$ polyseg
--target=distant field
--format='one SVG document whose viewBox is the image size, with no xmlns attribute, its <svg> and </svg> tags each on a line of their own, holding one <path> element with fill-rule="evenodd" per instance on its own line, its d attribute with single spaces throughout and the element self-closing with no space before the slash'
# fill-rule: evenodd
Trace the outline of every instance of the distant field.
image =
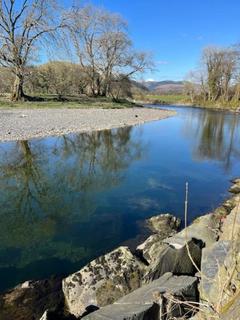
<svg viewBox="0 0 240 320">
<path fill-rule="evenodd" d="M 187 101 L 187 97 L 185 95 L 181 94 L 166 94 L 160 95 L 150 94 L 146 94 L 148 95 L 140 96 L 135 96 L 135 99 L 140 101 L 144 101 L 152 103 L 157 103 L 157 102 L 161 103 L 170 104 L 183 103 Z"/>
</svg>

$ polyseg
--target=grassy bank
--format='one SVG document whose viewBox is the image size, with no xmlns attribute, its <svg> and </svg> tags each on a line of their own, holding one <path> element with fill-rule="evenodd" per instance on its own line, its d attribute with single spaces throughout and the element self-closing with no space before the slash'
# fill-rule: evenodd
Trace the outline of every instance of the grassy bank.
<svg viewBox="0 0 240 320">
<path fill-rule="evenodd" d="M 144 96 L 136 96 L 134 97 L 136 101 L 141 101 L 141 103 L 163 104 L 170 105 L 181 105 L 181 104 L 185 105 L 201 107 L 212 109 L 220 110 L 224 110 L 237 111 L 240 107 L 240 101 L 235 100 L 227 101 L 222 100 L 214 101 L 205 101 L 200 99 L 196 99 L 193 103 L 187 95 L 181 94 L 169 94 L 161 95 L 147 94 Z"/>
<path fill-rule="evenodd" d="M 165 94 L 161 95 L 151 94 L 147 94 L 145 95 L 135 95 L 134 98 L 136 101 L 140 101 L 144 103 L 161 104 L 171 105 L 172 104 L 185 104 L 187 100 L 187 96 L 186 96 L 182 94 Z"/>
<path fill-rule="evenodd" d="M 53 96 L 41 96 L 34 98 L 30 100 L 15 102 L 10 101 L 8 98 L 0 97 L 0 108 L 16 108 L 29 109 L 50 108 L 54 108 L 83 109 L 94 108 L 115 109 L 130 108 L 135 106 L 136 107 L 137 105 L 127 100 L 122 100 L 118 102 L 113 101 L 111 98 L 95 97 L 88 97 L 84 96 L 78 97 L 72 96 L 68 96 L 60 99 L 59 97 L 52 95 Z"/>
<path fill-rule="evenodd" d="M 215 101 L 211 101 L 197 100 L 192 104 L 195 106 L 199 106 L 211 109 L 221 110 L 225 110 L 236 111 L 240 108 L 240 101 L 235 100 L 227 101 L 221 100 Z"/>
</svg>

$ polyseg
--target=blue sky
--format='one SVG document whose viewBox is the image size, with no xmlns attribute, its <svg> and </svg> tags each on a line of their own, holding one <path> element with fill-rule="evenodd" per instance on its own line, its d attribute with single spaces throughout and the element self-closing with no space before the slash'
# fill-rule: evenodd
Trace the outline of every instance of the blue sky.
<svg viewBox="0 0 240 320">
<path fill-rule="evenodd" d="M 166 79 L 179 80 L 183 79 L 188 71 L 195 68 L 198 65 L 202 48 L 209 45 L 226 46 L 240 42 L 240 0 L 133 0 L 91 0 L 91 3 L 101 6 L 111 11 L 119 13 L 129 22 L 129 33 L 137 49 L 149 51 L 153 53 L 157 71 L 153 73 L 144 74 L 145 79 L 149 78 L 157 80 L 162 80 Z M 65 0 L 65 4 L 69 3 L 70 1 Z"/>
</svg>

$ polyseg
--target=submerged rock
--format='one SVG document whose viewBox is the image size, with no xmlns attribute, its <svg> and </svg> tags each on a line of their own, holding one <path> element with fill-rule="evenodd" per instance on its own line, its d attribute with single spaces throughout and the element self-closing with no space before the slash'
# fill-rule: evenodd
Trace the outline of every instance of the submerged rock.
<svg viewBox="0 0 240 320">
<path fill-rule="evenodd" d="M 65 299 L 69 312 L 77 316 L 82 315 L 87 307 L 91 305 L 98 306 L 104 306 L 112 303 L 121 297 L 138 288 L 141 286 L 142 277 L 145 270 L 146 266 L 134 256 L 127 247 L 119 247 L 119 248 L 109 253 L 94 260 L 77 272 L 63 280 L 63 290 L 65 297 Z"/>
<path fill-rule="evenodd" d="M 166 273 L 160 278 L 140 288 L 120 299 L 112 305 L 104 307 L 93 313 L 83 318 L 83 319 L 90 320 L 100 319 L 105 320 L 110 319 L 123 320 L 127 319 L 131 320 L 135 319 L 156 320 L 163 319 L 160 315 L 160 310 L 169 317 L 183 316 L 188 311 L 188 307 L 184 306 L 184 301 L 192 302 L 197 300 L 197 278 L 185 276 L 174 276 L 170 273 Z M 180 303 L 173 303 L 173 298 Z"/>
<path fill-rule="evenodd" d="M 56 310 L 62 308 L 64 304 L 64 297 L 62 292 L 61 279 L 55 278 L 48 280 L 32 281 L 28 281 L 18 286 L 4 294 L 0 295 L 0 319 L 3 320 L 17 319 L 18 320 L 39 320 L 43 314 L 46 309 Z"/>
</svg>

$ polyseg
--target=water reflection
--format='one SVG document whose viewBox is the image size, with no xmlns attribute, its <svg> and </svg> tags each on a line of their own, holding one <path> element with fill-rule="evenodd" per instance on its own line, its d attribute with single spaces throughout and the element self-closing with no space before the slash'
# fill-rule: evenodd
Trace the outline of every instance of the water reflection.
<svg viewBox="0 0 240 320">
<path fill-rule="evenodd" d="M 226 170 L 230 170 L 234 157 L 240 158 L 240 118 L 238 114 L 233 114 L 221 112 L 198 110 L 200 111 L 190 110 L 187 114 L 187 121 L 184 130 L 187 137 L 194 137 L 195 144 L 193 150 L 194 157 L 199 160 L 216 160 L 221 162 Z"/>
<path fill-rule="evenodd" d="M 79 224 L 87 223 L 94 213 L 99 202 L 97 199 L 105 189 L 111 189 L 120 184 L 123 178 L 122 172 L 135 161 L 141 158 L 143 148 L 138 139 L 131 139 L 132 128 L 128 127 L 110 131 L 105 131 L 65 136 L 46 140 L 24 141 L 0 145 L 0 268 L 12 267 L 17 268 L 22 268 L 34 262 L 49 258 L 66 259 L 71 262 L 75 262 L 92 255 L 91 243 L 88 247 L 82 245 L 85 241 L 79 241 L 84 234 L 80 235 L 76 231 L 76 237 L 69 239 Z M 119 222 L 115 218 L 114 223 Z"/>
<path fill-rule="evenodd" d="M 150 216 L 164 212 L 169 212 L 182 218 L 184 213 L 184 185 L 187 180 L 190 186 L 189 201 L 189 221 L 197 216 L 214 208 L 226 197 L 230 179 L 240 175 L 239 161 L 240 157 L 240 120 L 238 115 L 190 108 L 175 108 L 178 112 L 177 116 L 161 121 L 147 123 L 138 127 L 126 128 L 35 140 L 0 144 L 0 291 L 31 278 L 39 279 L 54 274 L 70 273 L 77 270 L 91 259 L 119 245 L 126 240 L 137 236 L 139 228 L 137 223 Z"/>
</svg>

